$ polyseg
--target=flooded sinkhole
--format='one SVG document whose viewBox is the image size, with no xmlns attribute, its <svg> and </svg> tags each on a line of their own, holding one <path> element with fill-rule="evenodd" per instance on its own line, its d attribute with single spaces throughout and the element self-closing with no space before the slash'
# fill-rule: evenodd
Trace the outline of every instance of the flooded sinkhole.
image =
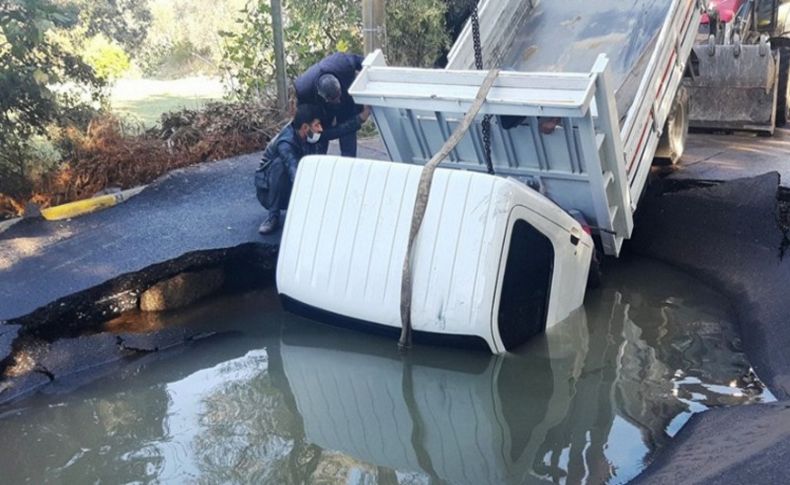
<svg viewBox="0 0 790 485">
<path fill-rule="evenodd" d="M 120 318 L 107 325 L 110 331 L 146 330 L 190 325 L 201 326 L 216 335 L 107 367 L 104 377 L 85 383 L 64 383 L 0 410 L 0 465 L 4 483 L 81 482 L 254 483 L 465 484 L 498 483 L 624 483 L 638 474 L 693 414 L 714 406 L 746 404 L 774 400 L 754 376 L 742 351 L 728 300 L 700 282 L 659 263 L 631 258 L 613 266 L 600 289 L 589 292 L 582 312 L 506 357 L 444 348 L 417 347 L 406 357 L 399 356 L 395 341 L 317 324 L 284 312 L 273 289 L 224 297 L 175 313 Z"/>
</svg>

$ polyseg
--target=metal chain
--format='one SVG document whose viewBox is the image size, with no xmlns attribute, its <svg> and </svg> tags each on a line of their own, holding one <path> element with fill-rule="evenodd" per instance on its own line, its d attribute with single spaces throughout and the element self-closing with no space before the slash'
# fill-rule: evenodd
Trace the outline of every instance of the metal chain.
<svg viewBox="0 0 790 485">
<path fill-rule="evenodd" d="M 475 4 L 471 13 L 471 19 L 473 39 L 475 62 L 475 66 L 477 70 L 483 70 L 483 64 L 481 40 L 479 26 L 479 18 L 477 1 L 473 0 Z"/>
<path fill-rule="evenodd" d="M 478 4 L 476 0 L 472 0 L 476 1 L 471 14 L 471 19 L 473 40 L 475 61 L 476 70 L 483 70 L 483 57 L 479 24 L 479 19 Z M 482 123 L 482 135 L 483 139 L 485 163 L 489 174 L 494 174 L 493 164 L 491 154 L 491 115 L 484 115 Z"/>
</svg>

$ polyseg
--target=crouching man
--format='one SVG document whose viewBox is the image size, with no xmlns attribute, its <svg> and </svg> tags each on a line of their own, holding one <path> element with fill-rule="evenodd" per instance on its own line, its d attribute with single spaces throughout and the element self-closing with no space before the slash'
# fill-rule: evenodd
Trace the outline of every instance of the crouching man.
<svg viewBox="0 0 790 485">
<path fill-rule="evenodd" d="M 279 134 L 270 141 L 264 152 L 261 163 L 255 174 L 256 195 L 259 201 L 268 211 L 267 216 L 259 228 L 260 234 L 268 234 L 277 230 L 281 224 L 281 211 L 286 211 L 299 160 L 304 156 L 317 153 L 317 144 L 323 131 L 321 120 L 323 113 L 319 107 L 309 104 L 304 104 L 297 107 L 293 120 L 284 127 Z"/>
<path fill-rule="evenodd" d="M 323 132 L 322 119 L 324 112 L 321 107 L 311 104 L 301 104 L 297 108 L 292 121 L 283 128 L 279 134 L 270 141 L 264 152 L 261 163 L 255 174 L 256 195 L 259 201 L 268 211 L 267 216 L 259 228 L 260 234 L 270 234 L 280 228 L 283 216 L 281 212 L 287 209 L 288 204 L 299 161 L 305 156 L 320 153 L 318 144 Z M 364 115 L 360 115 L 334 127 L 339 134 L 355 133 Z"/>
</svg>

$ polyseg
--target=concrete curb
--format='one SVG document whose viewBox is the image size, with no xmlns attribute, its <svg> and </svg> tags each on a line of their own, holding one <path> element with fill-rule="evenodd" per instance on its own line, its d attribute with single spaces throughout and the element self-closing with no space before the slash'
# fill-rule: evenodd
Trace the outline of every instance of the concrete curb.
<svg viewBox="0 0 790 485">
<path fill-rule="evenodd" d="M 73 218 L 117 205 L 126 201 L 143 191 L 148 185 L 144 185 L 112 194 L 104 195 L 87 199 L 72 202 L 41 210 L 41 216 L 48 221 L 54 221 Z M 24 219 L 24 217 L 18 217 L 16 218 L 0 222 L 0 235 L 14 225 Z"/>
<path fill-rule="evenodd" d="M 53 221 L 67 219 L 90 213 L 99 210 L 111 207 L 121 203 L 142 192 L 148 186 L 140 186 L 116 193 L 73 202 L 41 210 L 41 213 L 45 220 Z"/>
</svg>

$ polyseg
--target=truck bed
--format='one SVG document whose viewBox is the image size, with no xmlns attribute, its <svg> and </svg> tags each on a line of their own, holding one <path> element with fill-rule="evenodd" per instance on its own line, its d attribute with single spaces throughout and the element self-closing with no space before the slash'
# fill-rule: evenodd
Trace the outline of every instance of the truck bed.
<svg viewBox="0 0 790 485">
<path fill-rule="evenodd" d="M 485 68 L 502 68 L 474 125 L 450 154 L 445 166 L 466 170 L 485 170 L 485 153 L 481 127 L 482 115 L 492 115 L 491 156 L 496 175 L 515 177 L 533 187 L 567 211 L 580 211 L 596 230 L 606 254 L 618 256 L 624 240 L 632 235 L 634 213 L 648 176 L 658 142 L 680 85 L 697 31 L 701 12 L 697 0 L 485 0 L 480 7 L 480 28 Z M 468 24 L 450 51 L 447 70 L 389 67 L 382 53 L 371 54 L 350 92 L 358 103 L 369 105 L 392 161 L 424 165 L 440 149 L 474 101 L 485 73 L 474 69 L 474 48 Z"/>
<path fill-rule="evenodd" d="M 618 111 L 621 120 L 626 116 L 628 108 L 633 102 L 662 26 L 672 4 L 671 0 L 564 0 L 538 2 L 530 14 L 523 19 L 509 45 L 502 50 L 501 68 L 508 71 L 533 72 L 589 72 L 600 54 L 606 54 L 609 59 Z"/>
</svg>

